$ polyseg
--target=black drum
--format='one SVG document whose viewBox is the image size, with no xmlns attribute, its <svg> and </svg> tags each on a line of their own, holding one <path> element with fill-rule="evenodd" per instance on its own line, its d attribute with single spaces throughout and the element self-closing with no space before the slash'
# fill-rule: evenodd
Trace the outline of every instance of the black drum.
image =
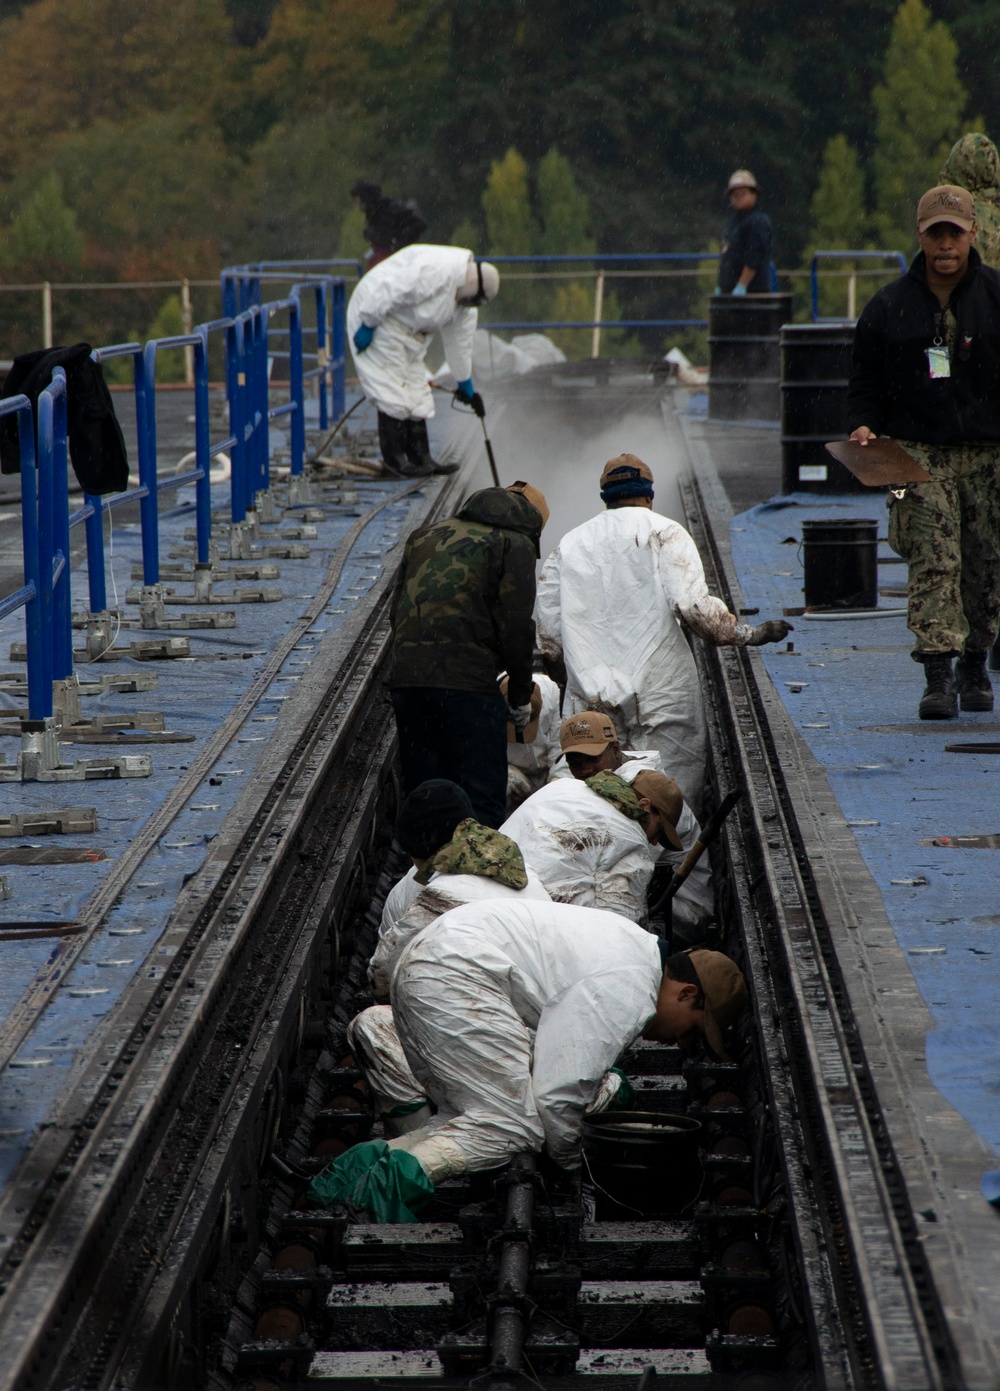
<svg viewBox="0 0 1000 1391">
<path fill-rule="evenodd" d="M 599 1220 L 621 1220 L 678 1214 L 698 1198 L 704 1177 L 698 1149 L 702 1131 L 701 1122 L 684 1116 L 654 1112 L 611 1110 L 584 1118 L 584 1177 L 595 1184 Z"/>
<path fill-rule="evenodd" d="M 709 300 L 709 332 L 710 362 L 708 415 L 711 420 L 728 421 L 754 420 L 778 421 L 780 417 L 780 328 L 791 316 L 792 298 L 790 294 L 744 295 L 714 295 Z"/>
<path fill-rule="evenodd" d="M 830 610 L 873 609 L 878 603 L 877 523 L 873 520 L 856 518 L 848 520 L 807 520 L 803 522 L 803 554 L 805 605 L 807 609 Z"/>
<path fill-rule="evenodd" d="M 847 394 L 854 329 L 853 320 L 814 324 L 785 324 L 781 329 L 781 420 L 782 492 L 842 493 L 864 491 L 864 486 L 823 448 L 826 442 L 848 437 Z"/>
</svg>

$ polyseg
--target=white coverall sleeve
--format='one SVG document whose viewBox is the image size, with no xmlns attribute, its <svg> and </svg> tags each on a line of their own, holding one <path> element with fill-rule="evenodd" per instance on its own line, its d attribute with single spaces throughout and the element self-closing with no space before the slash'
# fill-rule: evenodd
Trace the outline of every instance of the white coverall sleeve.
<svg viewBox="0 0 1000 1391">
<path fill-rule="evenodd" d="M 459 306 L 452 320 L 441 327 L 440 331 L 448 366 L 456 380 L 460 382 L 470 378 L 472 374 L 472 356 L 473 342 L 478 320 L 478 311 L 472 306 Z"/>
<path fill-rule="evenodd" d="M 709 592 L 701 559 L 693 538 L 679 526 L 667 545 L 659 551 L 659 562 L 665 592 L 673 598 L 677 614 L 696 635 L 716 645 L 745 645 L 754 632 L 751 625 L 741 623 L 729 610 L 723 601 Z"/>
<path fill-rule="evenodd" d="M 655 1012 L 656 998 L 649 972 L 626 968 L 603 974 L 599 983 L 585 979 L 572 986 L 554 1006 L 543 1009 L 536 1032 L 532 1076 L 534 1098 L 551 1158 L 567 1168 L 579 1165 L 584 1112 L 595 1096 L 608 1069 L 641 1032 Z"/>
<path fill-rule="evenodd" d="M 559 659 L 563 656 L 563 644 L 561 614 L 560 552 L 558 548 L 549 555 L 542 568 L 536 591 L 536 638 L 539 649 L 546 658 Z"/>
<path fill-rule="evenodd" d="M 640 924 L 647 915 L 647 891 L 654 867 L 653 855 L 642 846 L 633 846 L 608 864 L 602 857 L 594 873 L 594 908 L 612 912 Z"/>
</svg>

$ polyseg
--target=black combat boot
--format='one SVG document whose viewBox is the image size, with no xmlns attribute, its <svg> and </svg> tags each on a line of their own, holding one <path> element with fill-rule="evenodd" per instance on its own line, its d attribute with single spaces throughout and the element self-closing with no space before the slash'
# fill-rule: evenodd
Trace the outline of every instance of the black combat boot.
<svg viewBox="0 0 1000 1391">
<path fill-rule="evenodd" d="M 927 683 L 919 704 L 919 716 L 922 720 L 955 718 L 958 712 L 956 686 L 952 670 L 952 656 L 944 654 L 928 654 L 921 658 L 924 666 Z"/>
<path fill-rule="evenodd" d="M 426 421 L 421 419 L 411 419 L 406 422 L 408 429 L 407 454 L 411 461 L 420 465 L 421 471 L 445 475 L 458 471 L 459 465 L 438 462 L 431 457 Z"/>
<path fill-rule="evenodd" d="M 429 476 L 434 473 L 433 461 L 429 459 L 427 467 L 413 458 L 409 446 L 409 427 L 412 422 L 405 420 L 399 420 L 378 411 L 379 442 L 386 470 L 395 477 L 409 478 Z"/>
<path fill-rule="evenodd" d="M 966 649 L 957 661 L 955 671 L 955 680 L 960 700 L 960 707 L 963 711 L 990 712 L 994 707 L 994 696 L 986 666 L 987 652 Z"/>
</svg>

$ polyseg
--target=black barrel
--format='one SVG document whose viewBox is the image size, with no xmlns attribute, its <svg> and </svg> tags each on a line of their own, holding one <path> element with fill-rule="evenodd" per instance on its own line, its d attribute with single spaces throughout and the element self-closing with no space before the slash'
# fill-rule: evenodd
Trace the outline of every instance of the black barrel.
<svg viewBox="0 0 1000 1391">
<path fill-rule="evenodd" d="M 784 324 L 781 329 L 781 420 L 782 492 L 787 493 L 799 491 L 837 493 L 864 491 L 864 486 L 823 448 L 826 442 L 848 437 L 847 393 L 854 329 L 853 320 L 816 324 Z"/>
<path fill-rule="evenodd" d="M 751 420 L 776 421 L 780 418 L 780 327 L 791 317 L 792 299 L 791 294 L 742 295 L 715 295 L 709 299 L 709 331 L 710 361 L 708 414 L 710 419 L 728 421 Z"/>
<path fill-rule="evenodd" d="M 805 605 L 807 609 L 873 609 L 878 604 L 877 522 L 865 517 L 846 520 L 808 520 L 803 522 L 803 556 Z"/>
<path fill-rule="evenodd" d="M 584 1179 L 590 1178 L 595 1183 L 598 1215 L 601 1220 L 667 1216 L 681 1212 L 699 1197 L 703 1176 L 698 1147 L 702 1129 L 700 1122 L 687 1117 L 656 1112 L 610 1110 L 584 1119 Z"/>
</svg>

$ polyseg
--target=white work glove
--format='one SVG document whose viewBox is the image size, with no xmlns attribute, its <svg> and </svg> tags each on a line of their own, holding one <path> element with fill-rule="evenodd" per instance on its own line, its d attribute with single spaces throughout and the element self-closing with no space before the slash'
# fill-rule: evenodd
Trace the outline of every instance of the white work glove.
<svg viewBox="0 0 1000 1391">
<path fill-rule="evenodd" d="M 520 706 L 512 706 L 508 705 L 508 719 L 514 726 L 515 730 L 522 731 L 530 721 L 532 714 L 532 707 L 530 702 Z"/>
</svg>

